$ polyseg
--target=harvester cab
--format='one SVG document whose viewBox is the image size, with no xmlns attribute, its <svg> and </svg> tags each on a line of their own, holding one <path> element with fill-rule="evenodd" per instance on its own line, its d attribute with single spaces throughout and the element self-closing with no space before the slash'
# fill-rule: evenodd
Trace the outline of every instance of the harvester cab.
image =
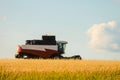
<svg viewBox="0 0 120 80">
<path fill-rule="evenodd" d="M 69 42 L 63 41 L 57 41 L 58 48 L 58 52 L 61 54 L 65 53 L 66 44 Z"/>
</svg>

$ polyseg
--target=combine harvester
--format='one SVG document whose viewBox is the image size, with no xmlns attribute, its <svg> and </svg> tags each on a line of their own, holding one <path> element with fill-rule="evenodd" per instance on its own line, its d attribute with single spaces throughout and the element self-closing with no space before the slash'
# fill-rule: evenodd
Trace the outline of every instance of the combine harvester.
<svg viewBox="0 0 120 80">
<path fill-rule="evenodd" d="M 43 35 L 42 38 L 42 40 L 26 40 L 26 44 L 24 45 L 18 45 L 17 54 L 16 53 L 15 58 L 37 58 L 50 59 L 48 58 L 54 59 L 58 58 L 59 59 L 81 59 L 80 55 L 75 55 L 71 57 L 64 57 L 61 55 L 65 53 L 65 47 L 67 43 L 66 41 L 56 41 L 56 39 L 54 35 Z"/>
</svg>

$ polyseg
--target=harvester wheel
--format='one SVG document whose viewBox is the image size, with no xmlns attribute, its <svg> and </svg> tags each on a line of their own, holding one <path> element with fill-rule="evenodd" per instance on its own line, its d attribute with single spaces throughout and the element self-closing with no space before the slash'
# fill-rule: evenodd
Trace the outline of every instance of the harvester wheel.
<svg viewBox="0 0 120 80">
<path fill-rule="evenodd" d="M 55 54 L 50 57 L 53 59 L 60 59 L 64 57 L 58 54 Z"/>
<path fill-rule="evenodd" d="M 22 58 L 23 58 L 23 55 L 19 54 L 17 54 L 16 53 L 15 58 L 19 58 L 17 59 Z"/>
</svg>

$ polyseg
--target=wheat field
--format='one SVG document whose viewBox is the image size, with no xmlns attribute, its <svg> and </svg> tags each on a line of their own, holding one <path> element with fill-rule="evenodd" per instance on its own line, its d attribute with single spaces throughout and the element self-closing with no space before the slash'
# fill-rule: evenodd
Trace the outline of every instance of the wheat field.
<svg viewBox="0 0 120 80">
<path fill-rule="evenodd" d="M 70 59 L 71 60 L 60 59 L 62 60 L 57 59 L 53 60 L 49 59 L 15 59 L 0 59 L 0 80 L 120 80 L 120 61 L 109 61 L 87 60 L 76 60 Z"/>
</svg>

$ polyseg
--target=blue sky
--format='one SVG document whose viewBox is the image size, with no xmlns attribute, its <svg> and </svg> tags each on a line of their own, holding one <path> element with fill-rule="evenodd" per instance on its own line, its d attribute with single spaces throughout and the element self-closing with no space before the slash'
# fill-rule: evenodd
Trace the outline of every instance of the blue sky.
<svg viewBox="0 0 120 80">
<path fill-rule="evenodd" d="M 68 43 L 66 47 L 66 52 L 65 56 L 69 56 L 77 54 L 81 55 L 83 59 L 87 59 L 116 60 L 120 60 L 120 40 L 119 36 L 120 30 L 119 32 L 120 16 L 120 0 L 0 0 L 0 45 L 1 43 L 0 50 L 0 58 L 14 58 L 14 54 L 16 53 L 16 49 L 18 44 L 24 44 L 25 40 L 30 39 L 41 39 L 42 34 L 51 34 L 56 35 L 57 40 L 63 40 L 68 41 Z"/>
</svg>

